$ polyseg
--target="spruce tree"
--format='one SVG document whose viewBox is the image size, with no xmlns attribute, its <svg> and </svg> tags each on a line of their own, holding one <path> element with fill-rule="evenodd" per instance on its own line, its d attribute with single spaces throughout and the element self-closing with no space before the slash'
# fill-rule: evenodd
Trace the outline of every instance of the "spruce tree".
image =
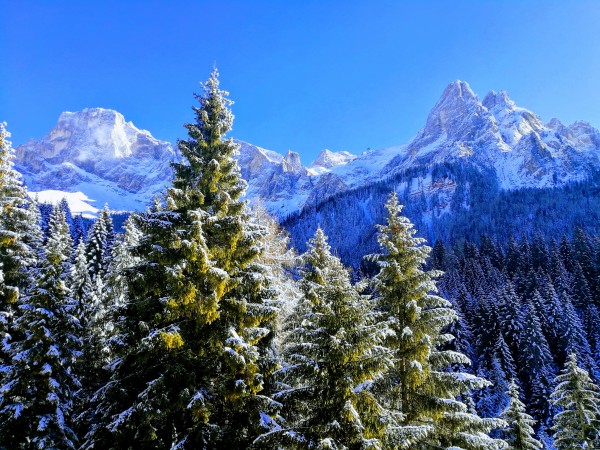
<svg viewBox="0 0 600 450">
<path fill-rule="evenodd" d="M 552 402 L 563 409 L 554 416 L 554 444 L 558 450 L 577 449 L 595 449 L 600 448 L 600 389 L 590 378 L 588 372 L 578 366 L 576 354 L 571 353 L 564 369 L 556 378 L 556 387 L 552 395 Z"/>
<path fill-rule="evenodd" d="M 106 205 L 99 214 L 95 222 L 90 231 L 87 246 L 87 250 L 88 270 L 93 281 L 98 276 L 104 277 L 108 269 L 114 240 L 114 231 L 108 208 Z"/>
<path fill-rule="evenodd" d="M 0 448 L 13 449 L 46 448 L 74 449 L 77 445 L 77 439 L 72 429 L 72 416 L 74 396 L 80 384 L 73 373 L 73 367 L 80 353 L 79 322 L 74 316 L 75 304 L 66 283 L 72 244 L 64 212 L 60 208 L 56 208 L 50 218 L 50 233 L 44 249 L 45 253 L 38 280 L 29 295 L 19 297 L 13 326 L 16 338 L 10 345 L 11 360 L 4 367 L 6 374 L 4 383 L 0 390 Z"/>
<path fill-rule="evenodd" d="M 485 365 L 480 365 L 477 372 L 478 375 L 490 381 L 493 384 L 484 388 L 479 395 L 477 403 L 477 411 L 484 417 L 498 417 L 502 411 L 506 408 L 509 403 L 509 399 L 506 392 L 508 388 L 507 376 L 503 370 L 501 365 L 497 358 L 493 357 L 489 363 L 487 360 Z"/>
<path fill-rule="evenodd" d="M 519 357 L 521 377 L 524 382 L 524 386 L 529 409 L 542 428 L 546 426 L 553 413 L 553 408 L 549 398 L 553 387 L 553 382 L 556 372 L 553 359 L 546 340 L 542 331 L 539 319 L 532 302 L 527 300 L 523 312 L 524 318 L 523 329 L 521 337 L 521 345 L 519 349 Z"/>
<path fill-rule="evenodd" d="M 510 404 L 500 416 L 507 422 L 508 426 L 504 431 L 504 437 L 509 446 L 509 450 L 531 450 L 542 449 L 544 445 L 535 438 L 533 427 L 536 421 L 531 416 L 526 413 L 524 404 L 520 399 L 519 387 L 513 379 L 510 383 L 508 393 L 510 400 Z"/>
<path fill-rule="evenodd" d="M 384 324 L 378 323 L 376 314 L 372 311 L 369 297 L 360 294 L 351 284 L 349 274 L 338 258 L 332 255 L 323 231 L 319 228 L 309 243 L 309 249 L 304 256 L 305 266 L 302 272 L 301 286 L 303 297 L 285 323 L 286 335 L 283 348 L 284 368 L 280 371 L 282 384 L 274 398 L 283 404 L 284 415 L 287 419 L 284 427 L 276 426 L 256 442 L 261 449 L 264 442 L 270 442 L 274 448 L 306 448 L 373 449 L 384 448 L 385 429 L 394 422 L 370 391 L 370 386 L 389 366 L 387 349 L 380 345 L 386 332 Z"/>
<path fill-rule="evenodd" d="M 240 200 L 246 185 L 242 179 L 235 159 L 236 145 L 224 136 L 231 128 L 233 118 L 225 92 L 220 90 L 216 69 L 207 82 L 195 108 L 196 120 L 186 126 L 190 138 L 178 143 L 183 161 L 173 164 L 175 177 L 163 203 L 156 201 L 153 210 L 133 217 L 134 222 L 141 235 L 139 243 L 130 250 L 141 262 L 127 269 L 127 300 L 116 311 L 116 336 L 112 341 L 115 358 L 111 365 L 111 380 L 96 393 L 98 422 L 88 435 L 86 447 L 129 448 L 134 444 L 148 449 L 179 448 L 247 448 L 258 433 L 258 424 L 261 410 L 268 407 L 269 399 L 260 394 L 266 376 L 276 368 L 271 359 L 263 359 L 270 322 L 278 310 L 271 304 L 273 292 L 256 260 L 260 252 L 261 229 L 251 222 L 244 202 Z"/>
<path fill-rule="evenodd" d="M 29 270 L 34 268 L 37 263 L 37 251 L 36 246 L 40 245 L 39 218 L 34 209 L 27 207 L 27 192 L 21 181 L 21 176 L 13 167 L 14 152 L 8 139 L 11 135 L 5 128 L 5 123 L 0 122 L 0 365 L 8 361 L 4 349 L 10 339 L 11 318 L 19 296 L 30 284 L 30 277 Z"/>
<path fill-rule="evenodd" d="M 483 419 L 467 411 L 466 405 L 459 400 L 459 396 L 488 385 L 487 381 L 471 375 L 446 371 L 450 365 L 471 363 L 467 357 L 457 352 L 438 350 L 453 337 L 441 331 L 457 318 L 449 302 L 436 295 L 435 279 L 440 276 L 440 272 L 423 270 L 431 248 L 423 245 L 424 240 L 413 235 L 417 232 L 408 219 L 400 215 L 401 207 L 393 192 L 386 204 L 388 214 L 387 225 L 379 225 L 378 239 L 383 253 L 371 256 L 379 263 L 380 271 L 374 280 L 378 304 L 393 332 L 386 341 L 394 366 L 379 385 L 382 400 L 385 406 L 398 414 L 405 429 L 404 441 L 395 443 L 391 448 L 414 445 L 423 446 L 457 447 L 467 449 L 485 449 L 504 448 L 504 442 L 490 438 L 487 433 L 504 422 L 494 419 Z"/>
<path fill-rule="evenodd" d="M 132 249 L 139 245 L 141 234 L 135 225 L 133 218 L 131 217 L 125 222 L 124 233 L 118 235 L 115 240 L 106 276 L 106 282 L 108 291 L 109 303 L 109 308 L 113 308 L 124 303 L 127 297 L 127 270 L 139 264 L 140 258 L 132 255 Z"/>
<path fill-rule="evenodd" d="M 78 315 L 82 322 L 82 326 L 86 326 L 84 319 L 84 313 L 89 292 L 91 288 L 91 278 L 89 274 L 86 249 L 86 245 L 81 237 L 74 251 L 74 260 L 70 272 L 70 285 L 72 296 L 76 301 L 78 305 Z"/>
</svg>

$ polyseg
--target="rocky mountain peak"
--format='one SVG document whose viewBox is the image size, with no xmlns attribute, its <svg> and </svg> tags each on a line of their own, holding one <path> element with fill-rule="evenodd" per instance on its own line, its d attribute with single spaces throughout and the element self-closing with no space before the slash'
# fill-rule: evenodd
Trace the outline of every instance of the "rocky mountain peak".
<svg viewBox="0 0 600 450">
<path fill-rule="evenodd" d="M 460 81 L 455 81 L 447 86 L 440 98 L 429 114 L 422 135 L 437 139 L 441 134 L 454 135 L 459 130 L 464 130 L 465 122 L 469 122 L 474 116 L 479 115 L 483 108 L 477 96 L 471 89 L 467 82 Z M 459 135 L 463 132 L 459 131 Z"/>
<path fill-rule="evenodd" d="M 303 166 L 298 153 L 289 150 L 285 155 L 240 141 L 238 160 L 242 174 L 249 184 L 247 192 L 248 198 L 260 197 L 271 212 L 281 217 L 285 217 L 307 206 L 349 189 L 368 185 L 415 167 L 427 168 L 442 163 L 467 163 L 486 170 L 493 169 L 500 187 L 504 189 L 549 186 L 585 178 L 591 167 L 600 167 L 600 132 L 585 122 L 577 122 L 567 127 L 555 119 L 545 126 L 533 112 L 516 105 L 504 91 L 487 93 L 482 103 L 466 82 L 456 81 L 447 86 L 428 116 L 425 125 L 410 142 L 404 145 L 372 150 L 356 156 L 346 152 L 334 152 L 325 148 L 308 168 Z M 169 162 L 177 157 L 170 144 L 156 140 L 146 131 L 139 130 L 116 111 L 94 108 L 74 113 L 63 113 L 54 129 L 40 141 L 31 141 L 17 148 L 16 166 L 24 175 L 26 183 L 31 190 L 59 189 L 70 192 L 80 191 L 101 204 L 107 201 L 115 209 L 142 209 L 148 201 L 168 183 L 172 175 Z"/>
<path fill-rule="evenodd" d="M 305 172 L 306 170 L 302 164 L 300 158 L 299 154 L 290 150 L 288 150 L 283 160 L 283 168 L 284 172 L 288 172 L 299 173 Z"/>
<path fill-rule="evenodd" d="M 552 130 L 559 132 L 565 129 L 564 125 L 560 120 L 556 118 L 552 118 L 546 125 L 546 127 Z"/>
<path fill-rule="evenodd" d="M 478 97 L 473 91 L 468 83 L 464 81 L 459 80 L 455 80 L 446 87 L 442 94 L 438 103 L 434 108 L 435 109 L 441 104 L 452 102 L 465 102 L 478 101 Z"/>
<path fill-rule="evenodd" d="M 510 98 L 507 92 L 505 91 L 496 92 L 492 90 L 485 97 L 482 103 L 486 108 L 490 110 L 495 109 L 500 109 L 511 110 L 516 107 L 515 103 Z"/>
<path fill-rule="evenodd" d="M 323 149 L 317 157 L 309 167 L 312 168 L 325 168 L 327 169 L 338 166 L 343 165 L 355 159 L 356 155 L 351 154 L 350 152 L 344 151 L 334 152 L 328 149 Z"/>
<path fill-rule="evenodd" d="M 66 112 L 61 114 L 55 127 L 40 141 L 32 140 L 16 148 L 15 165 L 24 175 L 26 183 L 31 190 L 59 189 L 73 192 L 77 190 L 86 191 L 102 202 L 110 200 L 111 207 L 119 209 L 130 209 L 132 205 L 146 205 L 148 195 L 154 195 L 161 190 L 171 177 L 170 162 L 177 157 L 170 143 L 155 139 L 148 131 L 140 130 L 116 111 L 102 108 L 90 108 L 77 112 Z"/>
</svg>

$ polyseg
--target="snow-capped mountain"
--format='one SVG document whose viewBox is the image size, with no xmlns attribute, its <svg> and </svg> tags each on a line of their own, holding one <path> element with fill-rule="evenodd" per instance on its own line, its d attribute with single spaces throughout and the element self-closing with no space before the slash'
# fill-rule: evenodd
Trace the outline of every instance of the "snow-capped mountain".
<svg viewBox="0 0 600 450">
<path fill-rule="evenodd" d="M 490 92 L 481 101 L 465 81 L 455 81 L 447 87 L 427 118 L 424 126 L 408 144 L 365 152 L 361 155 L 323 150 L 312 164 L 304 167 L 297 153 L 289 151 L 284 155 L 240 141 L 239 162 L 242 174 L 249 184 L 247 195 L 249 199 L 260 198 L 269 211 L 282 218 L 347 190 L 367 185 L 416 167 L 427 167 L 441 163 L 466 162 L 483 169 L 494 169 L 500 188 L 508 190 L 523 187 L 545 187 L 560 185 L 587 177 L 591 169 L 600 167 L 600 132 L 584 121 L 565 126 L 555 118 L 545 125 L 539 117 L 529 110 L 516 106 L 506 92 Z M 170 161 L 177 157 L 171 144 L 153 138 L 149 132 L 139 130 L 116 111 L 97 108 L 74 113 L 63 113 L 54 129 L 41 141 L 31 141 L 17 148 L 16 166 L 24 175 L 30 191 L 56 190 L 83 193 L 100 208 L 105 201 L 114 209 L 141 209 L 168 184 L 171 176 Z M 442 193 L 444 197 L 450 196 L 457 185 L 450 180 L 437 179 L 430 174 L 418 176 L 406 186 L 411 192 Z"/>
<path fill-rule="evenodd" d="M 516 106 L 506 92 L 489 92 L 482 102 L 465 81 L 457 81 L 449 84 L 427 118 L 425 125 L 408 144 L 370 151 L 357 156 L 345 152 L 333 153 L 326 150 L 306 169 L 296 164 L 291 172 L 280 169 L 274 173 L 269 166 L 260 179 L 249 177 L 252 194 L 260 196 L 272 212 L 283 216 L 345 190 L 369 184 L 411 168 L 463 161 L 478 167 L 494 170 L 501 188 L 508 190 L 525 187 L 551 187 L 586 178 L 592 169 L 600 167 L 600 132 L 587 123 L 580 121 L 566 127 L 555 118 L 545 125 L 537 115 L 527 109 Z M 442 192 L 449 196 L 455 187 L 450 181 L 424 176 L 407 187 L 414 192 Z M 242 146 L 242 153 L 250 146 Z M 255 167 L 254 171 L 263 172 Z"/>
<path fill-rule="evenodd" d="M 40 141 L 32 140 L 16 148 L 15 166 L 24 176 L 24 180 L 31 192 L 43 191 L 39 194 L 40 200 L 57 197 L 60 193 L 50 193 L 44 191 L 52 190 L 71 193 L 80 192 L 78 200 L 89 203 L 93 202 L 94 206 L 87 209 L 80 203 L 72 205 L 75 212 L 94 212 L 94 208 L 100 208 L 107 201 L 112 209 L 125 210 L 140 210 L 145 208 L 151 198 L 167 185 L 171 176 L 169 161 L 177 157 L 171 144 L 155 139 L 148 131 L 140 130 L 130 122 L 126 122 L 123 115 L 113 110 L 97 108 L 75 112 L 66 112 L 61 115 L 56 126 Z"/>
<path fill-rule="evenodd" d="M 562 184 L 587 177 L 592 167 L 598 167 L 600 151 L 599 131 L 582 121 L 566 127 L 554 118 L 548 125 L 544 125 L 539 117 L 530 111 L 515 105 L 506 92 L 489 92 L 481 102 L 466 82 L 456 81 L 448 86 L 442 96 L 429 115 L 425 126 L 407 146 L 406 152 L 395 157 L 386 168 L 389 173 L 418 164 L 440 163 L 462 159 L 481 167 L 493 167 L 496 171 L 501 187 L 505 189 L 524 187 L 545 187 Z"/>
</svg>

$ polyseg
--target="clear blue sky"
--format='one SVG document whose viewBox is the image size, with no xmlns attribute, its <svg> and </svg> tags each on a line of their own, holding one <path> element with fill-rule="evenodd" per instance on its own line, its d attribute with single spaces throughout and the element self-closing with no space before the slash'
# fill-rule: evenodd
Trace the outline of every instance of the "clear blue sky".
<svg viewBox="0 0 600 450">
<path fill-rule="evenodd" d="M 157 138 L 172 141 L 186 136 L 182 124 L 192 119 L 193 92 L 199 91 L 198 82 L 207 78 L 215 62 L 221 73 L 221 86 L 231 92 L 236 118 L 232 136 L 280 152 L 296 150 L 307 165 L 322 148 L 360 153 L 366 149 L 404 143 L 424 125 L 427 114 L 447 84 L 458 78 L 467 81 L 481 98 L 490 90 L 507 90 L 518 105 L 532 109 L 546 121 L 555 116 L 568 123 L 580 118 L 600 127 L 600 1 L 355 1 L 298 0 L 272 1 L 137 1 L 57 1 L 0 0 L 0 120 L 7 121 L 14 145 L 43 136 L 54 126 L 60 112 L 99 106 L 118 110 L 137 126 L 151 131 Z"/>
</svg>

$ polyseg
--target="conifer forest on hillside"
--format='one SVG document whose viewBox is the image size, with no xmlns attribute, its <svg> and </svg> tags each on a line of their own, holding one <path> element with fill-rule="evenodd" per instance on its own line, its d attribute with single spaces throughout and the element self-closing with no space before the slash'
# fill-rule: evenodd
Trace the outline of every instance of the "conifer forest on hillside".
<svg viewBox="0 0 600 450">
<path fill-rule="evenodd" d="M 322 204 L 320 216 L 285 218 L 282 224 L 245 200 L 245 184 L 236 160 L 237 144 L 227 136 L 234 123 L 227 92 L 220 89 L 216 68 L 199 93 L 185 139 L 177 142 L 181 160 L 172 164 L 174 175 L 168 187 L 145 212 L 132 212 L 123 223 L 106 206 L 93 222 L 71 213 L 67 201 L 51 206 L 31 199 L 13 163 L 14 154 L 5 125 L 0 125 L 0 449 L 286 449 L 387 450 L 600 449 L 600 239 L 597 224 L 571 213 L 569 221 L 540 220 L 527 229 L 513 212 L 519 203 L 494 190 L 496 210 L 479 211 L 482 222 L 464 212 L 431 222 L 423 221 L 418 205 L 383 181 L 374 191 L 356 190 L 343 201 L 364 195 L 377 199 L 377 224 L 361 224 L 370 238 L 359 242 L 351 226 L 329 238 L 319 220 L 341 220 L 335 196 Z M 487 185 L 484 173 L 471 174 L 465 165 L 457 176 L 471 181 L 471 198 Z M 564 190 L 541 193 L 539 198 L 568 199 L 575 188 L 567 186 Z M 512 194 L 535 200 L 535 189 Z"/>
</svg>

